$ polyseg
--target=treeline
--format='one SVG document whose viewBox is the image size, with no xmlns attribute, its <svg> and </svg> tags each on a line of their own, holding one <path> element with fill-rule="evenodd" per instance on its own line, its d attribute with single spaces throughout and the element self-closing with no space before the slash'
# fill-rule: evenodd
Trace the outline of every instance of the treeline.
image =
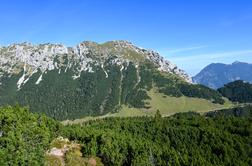
<svg viewBox="0 0 252 166">
<path fill-rule="evenodd" d="M 208 117 L 221 117 L 219 116 L 228 117 L 252 117 L 252 105 L 246 105 L 248 106 L 243 106 L 232 108 L 222 110 L 207 112 L 205 115 Z"/>
<path fill-rule="evenodd" d="M 230 100 L 234 102 L 247 103 L 252 103 L 252 84 L 245 82 L 241 80 L 239 80 L 227 84 L 223 87 L 218 89 L 218 90 L 222 95 L 226 97 Z"/>
</svg>

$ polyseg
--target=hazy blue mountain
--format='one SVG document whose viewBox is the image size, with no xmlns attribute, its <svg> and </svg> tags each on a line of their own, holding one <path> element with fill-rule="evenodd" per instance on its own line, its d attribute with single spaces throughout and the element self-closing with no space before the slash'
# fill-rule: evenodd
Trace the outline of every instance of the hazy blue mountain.
<svg viewBox="0 0 252 166">
<path fill-rule="evenodd" d="M 196 83 L 200 84 L 216 89 L 221 87 L 230 82 L 232 82 L 238 80 L 243 80 L 248 82 L 252 82 L 252 64 L 237 61 L 231 64 L 213 63 L 207 66 L 195 76 L 193 77 L 193 81 Z"/>
</svg>

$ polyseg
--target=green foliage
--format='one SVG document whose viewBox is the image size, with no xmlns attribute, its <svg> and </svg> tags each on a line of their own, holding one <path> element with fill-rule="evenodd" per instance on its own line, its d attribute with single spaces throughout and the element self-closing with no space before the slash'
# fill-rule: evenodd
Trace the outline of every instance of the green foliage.
<svg viewBox="0 0 252 166">
<path fill-rule="evenodd" d="M 252 117 L 252 105 L 248 105 L 248 106 L 241 107 L 237 107 L 233 108 L 220 110 L 216 111 L 213 111 L 206 113 L 206 116 L 212 117 L 223 116 L 229 116 L 233 117 L 231 116 L 242 117 L 250 117 L 248 116 Z"/>
<path fill-rule="evenodd" d="M 155 115 L 155 119 L 157 120 L 160 120 L 162 116 L 159 110 L 158 109 Z"/>
<path fill-rule="evenodd" d="M 224 116 L 206 117 L 193 112 L 177 114 L 169 118 L 161 118 L 157 111 L 157 116 L 152 118 L 148 117 L 124 118 L 111 118 L 89 122 L 79 125 L 66 126 L 63 132 L 65 136 L 78 141 L 83 144 L 82 153 L 88 155 L 95 155 L 100 157 L 105 165 L 252 165 L 252 160 L 251 155 L 252 151 L 251 144 L 252 136 L 251 115 L 246 117 L 236 117 Z M 246 111 L 252 112 L 251 108 Z"/>
<path fill-rule="evenodd" d="M 146 102 L 143 100 L 152 99 L 146 94 L 148 93 L 144 90 L 137 90 L 139 91 L 134 91 L 130 94 L 129 99 L 130 97 L 129 104 L 136 108 L 148 108 L 144 105 L 146 105 Z"/>
<path fill-rule="evenodd" d="M 30 113 L 26 108 L 14 107 L 0 108 L 0 165 L 42 165 L 46 164 L 50 165 L 80 165 L 80 163 L 87 165 L 96 161 L 97 165 L 201 165 L 251 165 L 252 161 L 251 152 L 252 128 L 251 124 L 252 110 L 251 106 L 221 111 L 221 113 L 207 114 L 207 117 L 201 115 L 193 112 L 185 113 L 180 113 L 168 118 L 162 118 L 158 110 L 155 117 L 115 118 L 111 118 L 87 122 L 80 125 L 62 126 L 57 122 L 42 115 Z M 68 151 L 63 158 L 50 155 L 45 155 L 46 151 L 52 147 L 50 146 L 61 148 L 66 146 L 54 139 L 61 135 L 80 144 L 68 145 L 74 148 Z M 239 110 L 240 114 L 236 114 Z"/>
<path fill-rule="evenodd" d="M 218 90 L 222 95 L 226 97 L 230 100 L 236 102 L 247 103 L 251 103 L 252 101 L 252 84 L 250 84 L 240 80 L 225 84 L 224 87 L 218 89 Z"/>
<path fill-rule="evenodd" d="M 222 99 L 222 96 L 216 91 L 207 87 L 202 85 L 198 85 L 186 84 L 182 83 L 184 84 L 179 84 L 180 89 L 181 93 L 185 95 L 185 96 L 192 97 L 204 98 L 205 99 L 212 100 L 214 104 L 215 103 L 224 104 L 224 99 Z"/>
<path fill-rule="evenodd" d="M 12 103 L 13 105 L 13 101 L 16 101 L 15 98 L 17 90 L 16 84 L 18 80 L 22 75 L 22 73 L 19 74 L 11 77 L 8 77 L 8 75 L 1 76 L 0 78 L 0 82 L 2 83 L 0 87 L 0 105 L 3 105 L 7 103 Z"/>
<path fill-rule="evenodd" d="M 64 161 L 60 158 L 57 156 L 50 155 L 46 155 L 45 158 L 45 164 L 43 165 L 48 166 L 64 166 Z"/>
<path fill-rule="evenodd" d="M 60 129 L 61 125 L 57 122 L 43 115 L 39 115 L 30 113 L 26 108 L 21 108 L 16 106 L 14 107 L 8 107 L 0 108 L 0 165 L 4 166 L 5 165 L 43 165 L 44 160 L 44 156 L 45 150 L 49 147 L 49 143 L 57 134 Z"/>
<path fill-rule="evenodd" d="M 137 77 L 136 69 L 133 63 L 129 63 L 129 65 L 128 65 L 126 70 L 124 70 L 122 74 L 123 74 L 122 86 L 121 99 L 121 103 L 125 103 L 130 100 L 130 97 L 129 96 L 132 91 L 134 88 L 138 78 Z"/>
</svg>

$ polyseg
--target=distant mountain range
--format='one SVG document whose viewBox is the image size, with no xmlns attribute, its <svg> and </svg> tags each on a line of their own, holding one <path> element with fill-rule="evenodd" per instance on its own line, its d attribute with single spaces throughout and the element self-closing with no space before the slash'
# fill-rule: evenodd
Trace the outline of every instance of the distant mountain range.
<svg viewBox="0 0 252 166">
<path fill-rule="evenodd" d="M 193 82 L 207 86 L 211 88 L 216 89 L 222 87 L 226 84 L 237 80 L 243 80 L 252 83 L 252 64 L 237 61 L 231 64 L 213 63 L 207 66 L 194 77 L 193 78 Z"/>
</svg>

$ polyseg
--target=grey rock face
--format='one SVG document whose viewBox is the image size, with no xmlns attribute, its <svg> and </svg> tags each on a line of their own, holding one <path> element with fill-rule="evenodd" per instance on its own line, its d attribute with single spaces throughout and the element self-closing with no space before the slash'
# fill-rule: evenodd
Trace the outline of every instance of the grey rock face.
<svg viewBox="0 0 252 166">
<path fill-rule="evenodd" d="M 67 69 L 74 66 L 77 68 L 74 72 L 73 79 L 79 78 L 81 71 L 87 71 L 92 72 L 92 65 L 98 65 L 103 66 L 104 61 L 105 61 L 112 56 L 116 57 L 113 62 L 119 65 L 125 62 L 133 62 L 137 65 L 141 62 L 147 59 L 153 62 L 157 66 L 159 70 L 175 74 L 181 77 L 186 81 L 191 83 L 192 81 L 190 77 L 182 70 L 177 68 L 177 66 L 166 60 L 156 52 L 137 47 L 131 43 L 126 41 L 112 41 L 101 44 L 93 42 L 86 41 L 79 44 L 75 47 L 67 47 L 63 45 L 59 44 L 47 44 L 33 45 L 28 43 L 14 44 L 7 47 L 0 47 L 0 77 L 5 74 L 10 75 L 17 74 L 23 71 L 23 74 L 18 81 L 17 84 L 18 89 L 29 80 L 30 77 L 39 70 L 43 73 L 39 78 L 36 83 L 37 85 L 42 80 L 42 76 L 45 72 L 56 69 L 59 69 L 59 73 L 61 72 L 60 69 L 63 65 Z M 68 63 L 65 63 L 66 58 Z"/>
</svg>

